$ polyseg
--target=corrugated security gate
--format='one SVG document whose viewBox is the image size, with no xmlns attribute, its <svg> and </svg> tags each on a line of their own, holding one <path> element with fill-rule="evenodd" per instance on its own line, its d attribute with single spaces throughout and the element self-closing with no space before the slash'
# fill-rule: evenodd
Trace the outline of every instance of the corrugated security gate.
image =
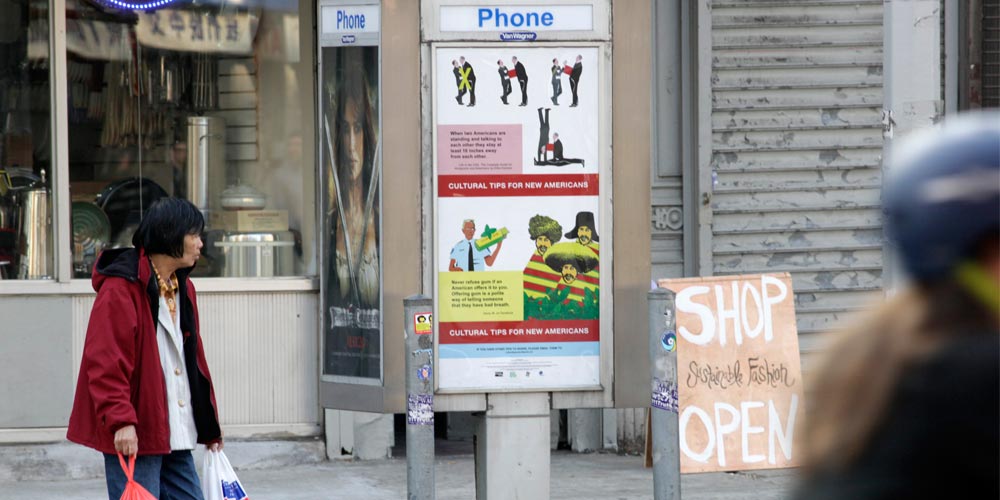
<svg viewBox="0 0 1000 500">
<path fill-rule="evenodd" d="M 793 278 L 800 343 L 804 354 L 819 348 L 821 333 L 831 330 L 846 315 L 863 307 L 881 290 L 883 265 L 880 215 L 882 72 L 882 2 L 850 0 L 744 1 L 727 0 L 711 2 L 712 84 L 712 268 L 714 275 L 789 271 Z"/>
</svg>

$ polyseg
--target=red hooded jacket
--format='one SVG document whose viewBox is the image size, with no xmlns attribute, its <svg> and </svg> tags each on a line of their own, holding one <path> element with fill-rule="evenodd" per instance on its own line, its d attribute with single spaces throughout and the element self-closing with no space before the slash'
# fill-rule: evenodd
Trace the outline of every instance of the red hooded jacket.
<svg viewBox="0 0 1000 500">
<path fill-rule="evenodd" d="M 97 297 L 91 313 L 67 436 L 69 440 L 109 454 L 115 454 L 114 435 L 119 428 L 129 425 L 136 426 L 139 455 L 169 454 L 171 450 L 166 388 L 158 351 L 156 322 L 159 304 L 159 292 L 150 264 L 143 251 L 129 248 L 104 251 L 96 263 L 92 281 Z M 181 309 L 180 323 L 183 334 L 183 349 L 199 443 L 207 444 L 222 438 L 214 392 L 200 336 L 197 303 L 189 268 L 177 271 Z"/>
</svg>

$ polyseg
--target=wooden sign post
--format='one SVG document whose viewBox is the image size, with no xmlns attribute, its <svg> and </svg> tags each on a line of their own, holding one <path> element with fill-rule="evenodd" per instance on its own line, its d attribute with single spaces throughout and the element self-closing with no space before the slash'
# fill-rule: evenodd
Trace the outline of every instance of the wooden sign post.
<svg viewBox="0 0 1000 500">
<path fill-rule="evenodd" d="M 799 353 L 791 279 L 787 273 L 670 280 L 660 280 L 658 285 L 676 291 L 678 382 L 680 406 L 679 426 L 682 473 L 783 468 L 798 465 L 793 435 L 802 425 L 801 417 L 804 411 Z"/>
</svg>

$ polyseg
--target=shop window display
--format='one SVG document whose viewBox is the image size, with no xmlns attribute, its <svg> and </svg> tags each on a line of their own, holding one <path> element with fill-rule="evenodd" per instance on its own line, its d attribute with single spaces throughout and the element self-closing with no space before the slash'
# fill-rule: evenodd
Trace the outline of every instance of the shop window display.
<svg viewBox="0 0 1000 500">
<path fill-rule="evenodd" d="M 50 96 L 47 34 L 33 29 L 48 16 L 46 2 L 17 0 L 0 0 L 0 279 L 52 279 L 54 269 L 51 218 L 51 194 L 52 182 Z"/>
<path fill-rule="evenodd" d="M 315 275 L 315 203 L 313 86 L 311 72 L 311 32 L 299 32 L 300 17 L 309 16 L 302 25 L 311 26 L 311 2 L 280 1 L 229 3 L 176 1 L 154 11 L 128 10 L 107 2 L 67 1 L 67 82 L 69 93 L 69 165 L 72 229 L 74 277 L 86 279 L 100 250 L 127 245 L 145 209 L 163 196 L 186 197 L 201 209 L 206 219 L 203 255 L 194 275 L 220 277 L 269 277 Z"/>
</svg>

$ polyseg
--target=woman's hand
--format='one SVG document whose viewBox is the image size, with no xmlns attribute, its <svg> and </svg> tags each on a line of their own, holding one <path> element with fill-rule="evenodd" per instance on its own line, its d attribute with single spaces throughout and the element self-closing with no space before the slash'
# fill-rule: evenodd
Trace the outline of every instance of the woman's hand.
<svg viewBox="0 0 1000 500">
<path fill-rule="evenodd" d="M 124 455 L 131 456 L 137 453 L 138 449 L 138 441 L 134 425 L 128 425 L 116 430 L 114 438 L 114 444 L 116 451 Z"/>
<path fill-rule="evenodd" d="M 214 441 L 210 442 L 206 445 L 207 449 L 214 452 L 218 451 L 222 451 L 224 446 L 223 438 L 221 437 Z"/>
</svg>

